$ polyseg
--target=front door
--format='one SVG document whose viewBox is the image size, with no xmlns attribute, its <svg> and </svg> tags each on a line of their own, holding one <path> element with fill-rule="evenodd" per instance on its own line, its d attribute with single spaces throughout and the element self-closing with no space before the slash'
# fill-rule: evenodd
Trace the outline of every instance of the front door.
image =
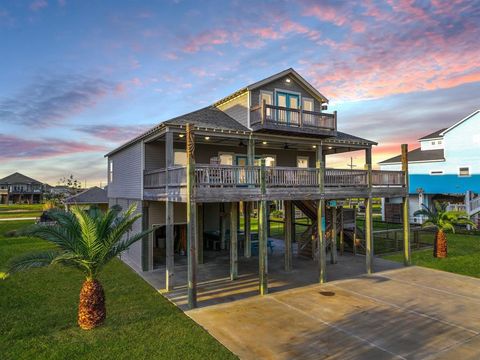
<svg viewBox="0 0 480 360">
<path fill-rule="evenodd" d="M 298 109 L 300 100 L 299 95 L 283 92 L 276 92 L 276 104 L 280 107 L 294 109 Z M 280 110 L 280 108 L 277 112 L 277 123 L 283 124 L 298 123 L 298 113 L 286 110 Z"/>
</svg>

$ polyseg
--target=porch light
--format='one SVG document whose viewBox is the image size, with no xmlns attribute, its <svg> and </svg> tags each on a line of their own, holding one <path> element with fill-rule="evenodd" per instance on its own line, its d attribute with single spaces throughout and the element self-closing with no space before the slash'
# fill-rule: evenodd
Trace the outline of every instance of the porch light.
<svg viewBox="0 0 480 360">
<path fill-rule="evenodd" d="M 179 134 L 179 138 L 182 138 L 186 135 L 183 134 Z"/>
<path fill-rule="evenodd" d="M 265 145 L 267 144 L 267 141 L 262 141 L 262 144 Z"/>
<path fill-rule="evenodd" d="M 288 83 L 292 82 L 291 81 L 288 77 L 285 81 Z"/>
<path fill-rule="evenodd" d="M 312 149 L 313 147 L 314 149 L 318 147 L 316 145 L 312 145 Z"/>
<path fill-rule="evenodd" d="M 331 150 L 332 148 L 332 146 L 329 146 L 328 149 Z"/>
<path fill-rule="evenodd" d="M 205 140 L 209 140 L 211 138 L 209 136 L 205 136 Z"/>
</svg>

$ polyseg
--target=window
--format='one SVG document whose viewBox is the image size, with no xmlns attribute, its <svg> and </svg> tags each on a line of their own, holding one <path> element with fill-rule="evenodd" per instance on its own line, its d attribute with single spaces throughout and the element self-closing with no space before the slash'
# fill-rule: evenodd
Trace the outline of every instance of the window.
<svg viewBox="0 0 480 360">
<path fill-rule="evenodd" d="M 233 165 L 233 155 L 231 154 L 219 154 L 220 164 L 223 165 Z"/>
<path fill-rule="evenodd" d="M 264 155 L 261 157 L 255 158 L 254 165 L 256 166 L 260 166 L 261 164 L 261 158 L 264 158 L 266 167 L 272 167 L 276 165 L 276 159 L 274 155 Z"/>
<path fill-rule="evenodd" d="M 434 145 L 435 145 L 435 141 L 432 141 L 431 144 Z"/>
<path fill-rule="evenodd" d="M 461 167 L 460 166 L 458 175 L 461 177 L 466 177 L 470 176 L 470 174 L 469 167 Z"/>
<path fill-rule="evenodd" d="M 109 160 L 108 173 L 108 182 L 111 183 L 113 182 L 113 160 Z"/>
<path fill-rule="evenodd" d="M 187 162 L 187 158 L 186 151 L 182 150 L 175 150 L 174 153 L 174 166 L 186 166 Z"/>
<path fill-rule="evenodd" d="M 430 175 L 443 175 L 444 173 L 444 171 L 442 170 L 431 170 L 430 173 Z"/>
<path fill-rule="evenodd" d="M 297 167 L 300 168 L 308 168 L 309 162 L 309 158 L 305 156 L 298 156 L 297 159 Z"/>
<path fill-rule="evenodd" d="M 437 144 L 440 144 L 438 145 L 442 144 L 442 142 L 440 139 L 438 142 L 437 140 Z"/>
<path fill-rule="evenodd" d="M 262 105 L 264 100 L 267 105 L 273 105 L 273 93 L 271 92 L 265 91 L 261 91 L 260 94 L 260 105 Z M 266 113 L 267 117 L 271 117 L 271 109 L 267 108 L 266 111 Z"/>
<path fill-rule="evenodd" d="M 303 110 L 306 111 L 314 111 L 314 103 L 313 99 L 305 98 L 303 100 Z M 308 125 L 313 125 L 315 120 L 313 114 L 303 114 L 303 122 Z"/>
<path fill-rule="evenodd" d="M 303 98 L 303 110 L 308 111 L 314 111 L 314 103 L 313 99 L 305 98 Z"/>
</svg>

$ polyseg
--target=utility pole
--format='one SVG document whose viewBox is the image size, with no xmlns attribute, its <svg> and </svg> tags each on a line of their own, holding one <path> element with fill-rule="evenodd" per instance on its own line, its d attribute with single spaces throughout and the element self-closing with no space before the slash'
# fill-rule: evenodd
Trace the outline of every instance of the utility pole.
<svg viewBox="0 0 480 360">
<path fill-rule="evenodd" d="M 350 163 L 346 165 L 349 167 L 350 167 L 351 170 L 358 165 L 354 165 L 353 162 L 353 157 L 350 158 Z"/>
</svg>

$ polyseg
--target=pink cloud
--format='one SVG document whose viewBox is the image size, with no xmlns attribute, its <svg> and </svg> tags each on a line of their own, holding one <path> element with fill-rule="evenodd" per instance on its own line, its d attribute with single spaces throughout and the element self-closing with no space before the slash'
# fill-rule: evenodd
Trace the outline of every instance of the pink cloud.
<svg viewBox="0 0 480 360">
<path fill-rule="evenodd" d="M 274 30 L 273 28 L 269 27 L 264 27 L 262 28 L 255 28 L 251 30 L 251 33 L 255 36 L 257 36 L 263 39 L 276 40 L 282 38 L 282 34 Z"/>
<path fill-rule="evenodd" d="M 228 31 L 221 29 L 215 29 L 203 32 L 193 37 L 187 42 L 183 48 L 184 52 L 191 53 L 197 52 L 204 49 L 210 49 L 214 46 L 228 43 L 229 39 L 232 35 Z"/>
<path fill-rule="evenodd" d="M 106 146 L 95 144 L 90 144 L 82 142 L 60 140 L 58 139 L 29 139 L 5 135 L 0 134 L 0 147 L 2 150 L 0 153 L 0 162 L 6 162 L 15 159 L 23 160 L 51 158 L 57 156 L 79 153 L 92 152 L 103 152 L 106 150 Z"/>
<path fill-rule="evenodd" d="M 90 135 L 100 139 L 118 143 L 120 143 L 135 137 L 145 131 L 153 125 L 147 125 L 143 126 L 135 125 L 130 126 L 110 125 L 88 125 L 86 126 L 78 127 L 76 130 Z"/>
</svg>

